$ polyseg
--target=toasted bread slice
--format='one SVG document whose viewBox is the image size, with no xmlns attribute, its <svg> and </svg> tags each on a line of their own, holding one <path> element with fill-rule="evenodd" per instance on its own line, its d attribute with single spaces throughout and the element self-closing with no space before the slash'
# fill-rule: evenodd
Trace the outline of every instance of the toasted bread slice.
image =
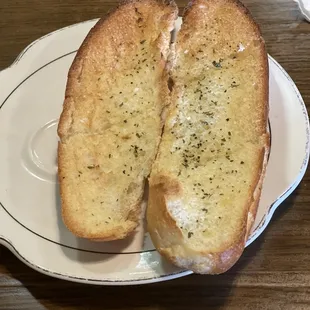
<svg viewBox="0 0 310 310">
<path fill-rule="evenodd" d="M 138 224 L 141 213 L 141 202 L 145 182 L 157 151 L 162 129 L 161 115 L 168 93 L 167 76 L 165 68 L 170 42 L 170 32 L 173 28 L 177 13 L 177 9 L 173 2 L 164 2 L 153 0 L 136 0 L 125 2 L 105 18 L 101 19 L 90 32 L 78 52 L 69 72 L 64 105 L 58 128 L 60 139 L 58 154 L 59 178 L 63 220 L 69 230 L 79 237 L 97 240 L 107 240 L 122 239 L 134 230 Z"/>
<path fill-rule="evenodd" d="M 269 137 L 267 131 L 268 105 L 268 64 L 264 43 L 259 30 L 249 13 L 237 0 L 196 0 L 187 7 L 184 15 L 182 28 L 177 36 L 175 56 L 171 75 L 174 83 L 172 99 L 157 157 L 153 166 L 150 178 L 149 204 L 147 214 L 148 228 L 154 244 L 158 251 L 178 266 L 203 274 L 218 274 L 226 271 L 238 260 L 244 248 L 247 236 L 254 220 L 259 199 L 269 145 Z"/>
</svg>

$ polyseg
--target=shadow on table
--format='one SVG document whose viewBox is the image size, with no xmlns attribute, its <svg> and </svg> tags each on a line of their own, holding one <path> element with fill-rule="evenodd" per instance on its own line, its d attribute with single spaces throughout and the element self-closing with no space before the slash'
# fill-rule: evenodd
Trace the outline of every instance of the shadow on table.
<svg viewBox="0 0 310 310">
<path fill-rule="evenodd" d="M 59 307 L 69 308 L 73 307 L 79 309 L 141 309 L 185 309 L 224 309 L 233 295 L 234 283 L 241 274 L 247 272 L 247 265 L 249 265 L 264 243 L 264 236 L 272 226 L 273 222 L 281 219 L 294 203 L 296 191 L 275 213 L 273 218 L 269 226 L 263 234 L 251 245 L 246 249 L 237 264 L 226 273 L 218 276 L 206 276 L 192 275 L 182 278 L 165 282 L 138 286 L 106 287 L 73 283 L 49 277 L 39 273 L 29 268 L 7 251 L 1 249 L 2 254 L 1 257 L 2 262 L 14 278 L 20 281 L 23 286 L 43 305 L 48 309 L 55 309 Z"/>
</svg>

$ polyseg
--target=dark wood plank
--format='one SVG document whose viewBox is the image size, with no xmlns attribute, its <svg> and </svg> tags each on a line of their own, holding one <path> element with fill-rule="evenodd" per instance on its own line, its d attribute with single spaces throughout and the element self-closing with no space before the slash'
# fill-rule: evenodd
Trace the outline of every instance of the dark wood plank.
<svg viewBox="0 0 310 310">
<path fill-rule="evenodd" d="M 141 309 L 283 309 L 310 309 L 310 184 L 310 174 L 309 169 L 302 183 L 294 193 L 277 211 L 271 223 L 261 237 L 246 249 L 240 261 L 228 273 L 218 276 L 190 276 L 172 281 L 143 286 L 121 287 L 106 287 L 90 286 L 53 279 L 34 271 L 23 264 L 6 249 L 0 245 L 0 309 Z M 12 63 L 21 50 L 34 40 L 47 33 L 70 24 L 99 17 L 116 5 L 116 0 L 98 0 L 87 1 L 71 0 L 61 1 L 49 0 L 0 0 L 0 70 Z M 310 48 L 310 24 L 303 20 L 296 4 L 291 0 L 244 0 L 261 27 L 270 54 L 276 58 L 293 78 L 301 92 L 309 111 L 310 103 L 310 63 L 308 59 Z M 177 1 L 181 8 L 187 1 Z"/>
</svg>

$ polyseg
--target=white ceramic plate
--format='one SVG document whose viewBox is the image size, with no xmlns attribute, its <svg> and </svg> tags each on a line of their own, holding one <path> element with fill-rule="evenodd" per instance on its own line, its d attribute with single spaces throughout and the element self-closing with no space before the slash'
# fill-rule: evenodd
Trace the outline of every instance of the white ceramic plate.
<svg viewBox="0 0 310 310">
<path fill-rule="evenodd" d="M 12 66 L 0 73 L 0 243 L 9 248 L 18 258 L 31 267 L 43 273 L 63 279 L 86 283 L 119 285 L 130 284 L 141 284 L 171 279 L 187 275 L 191 272 L 178 269 L 162 259 L 156 251 L 144 229 L 143 222 L 135 235 L 128 240 L 104 243 L 96 243 L 76 238 L 66 229 L 61 220 L 58 187 L 56 179 L 57 168 L 56 157 L 57 139 L 56 130 L 58 118 L 62 109 L 67 73 L 78 48 L 88 32 L 97 20 L 93 20 L 71 26 L 52 33 L 34 42 L 22 52 Z M 307 166 L 309 154 L 309 125 L 307 112 L 302 99 L 294 83 L 283 69 L 273 58 L 269 57 L 270 69 L 270 127 L 272 138 L 271 151 L 261 201 L 259 206 L 256 220 L 247 245 L 254 241 L 262 232 L 269 222 L 275 209 L 296 187 L 303 177 Z"/>
</svg>

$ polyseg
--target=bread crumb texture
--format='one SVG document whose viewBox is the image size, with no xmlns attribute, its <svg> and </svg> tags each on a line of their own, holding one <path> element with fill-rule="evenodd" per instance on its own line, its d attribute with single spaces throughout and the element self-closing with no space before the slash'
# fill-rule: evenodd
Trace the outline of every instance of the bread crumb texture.
<svg viewBox="0 0 310 310">
<path fill-rule="evenodd" d="M 148 215 L 154 243 L 158 246 L 159 250 L 180 266 L 202 273 L 218 273 L 232 266 L 222 262 L 234 263 L 237 251 L 241 255 L 245 241 L 247 215 L 253 198 L 253 194 L 261 173 L 267 138 L 268 81 L 267 60 L 264 44 L 257 27 L 241 5 L 233 0 L 196 0 L 186 11 L 182 27 L 177 37 L 175 58 L 173 63 L 172 78 L 174 82 L 173 98 L 157 158 L 153 167 L 150 180 L 152 197 Z M 170 220 L 164 223 L 152 220 L 159 208 L 165 208 Z M 176 226 L 172 236 L 166 237 L 168 227 Z M 161 199 L 154 196 L 161 195 Z"/>
<path fill-rule="evenodd" d="M 141 202 L 145 180 L 148 175 L 157 150 L 162 128 L 161 114 L 166 101 L 168 91 L 165 67 L 169 46 L 170 34 L 176 14 L 176 7 L 153 0 L 126 2 L 99 22 L 90 32 L 79 51 L 69 73 L 65 102 L 58 129 L 61 140 L 59 147 L 59 173 L 63 218 L 69 229 L 75 234 L 82 237 L 107 240 L 123 238 L 137 226 L 141 212 Z"/>
</svg>

